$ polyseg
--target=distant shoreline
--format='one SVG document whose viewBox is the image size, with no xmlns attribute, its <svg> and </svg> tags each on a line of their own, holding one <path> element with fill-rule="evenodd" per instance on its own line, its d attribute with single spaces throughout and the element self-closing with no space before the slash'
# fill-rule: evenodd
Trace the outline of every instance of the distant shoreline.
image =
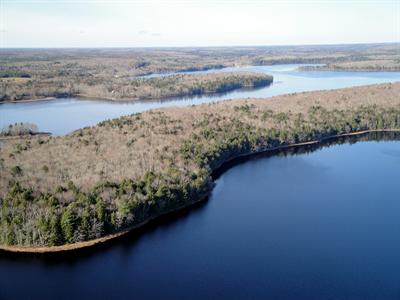
<svg viewBox="0 0 400 300">
<path fill-rule="evenodd" d="M 11 103 L 23 103 L 34 102 L 45 101 L 49 101 L 54 100 L 59 98 L 56 97 L 45 97 L 47 98 L 30 99 L 18 100 L 4 101 L 0 101 L 0 104 Z"/>
<path fill-rule="evenodd" d="M 211 190 L 206 194 L 204 194 L 195 199 L 176 208 L 154 215 L 138 224 L 129 227 L 121 231 L 98 238 L 86 241 L 57 246 L 43 247 L 34 247 L 10 246 L 0 245 L 0 251 L 19 253 L 43 254 L 48 253 L 57 253 L 81 249 L 101 244 L 125 235 L 128 233 L 145 225 L 151 221 L 155 220 L 161 216 L 189 207 L 196 203 L 203 201 L 207 198 L 212 190 Z M 372 129 L 370 130 L 365 130 L 323 137 L 321 139 L 304 142 L 285 145 L 263 150 L 250 152 L 233 157 L 221 163 L 212 170 L 209 175 L 211 175 L 228 163 L 232 162 L 232 161 L 241 157 L 249 157 L 261 153 L 278 152 L 292 148 L 299 148 L 312 145 L 318 145 L 330 140 L 334 140 L 342 137 L 355 136 L 360 136 L 371 133 L 381 133 L 400 132 L 400 129 Z"/>
<path fill-rule="evenodd" d="M 126 81 L 120 83 L 116 83 L 112 90 L 105 91 L 96 89 L 88 91 L 82 90 L 78 90 L 62 93 L 56 92 L 54 85 L 49 85 L 50 94 L 54 96 L 16 100 L 7 94 L 1 95 L 2 99 L 14 99 L 12 100 L 2 100 L 0 103 L 18 103 L 53 100 L 59 98 L 73 98 L 105 100 L 126 102 L 131 101 L 153 101 L 165 99 L 193 97 L 214 94 L 222 94 L 242 89 L 254 89 L 268 86 L 273 83 L 273 77 L 267 74 L 254 72 L 228 72 L 224 73 L 220 73 L 182 74 L 178 74 L 171 77 L 164 77 L 145 79 L 134 82 Z M 26 98 L 33 96 L 28 93 Z"/>
<path fill-rule="evenodd" d="M 147 102 L 164 100 L 173 100 L 179 98 L 193 98 L 205 96 L 216 95 L 222 95 L 226 93 L 237 91 L 243 89 L 256 89 L 261 87 L 265 87 L 273 83 L 273 81 L 263 86 L 257 87 L 244 86 L 239 88 L 232 89 L 227 91 L 219 92 L 205 92 L 197 94 L 179 94 L 168 96 L 153 97 L 131 98 L 122 98 L 100 97 L 82 94 L 73 95 L 66 97 L 53 97 L 33 99 L 20 100 L 4 101 L 0 101 L 0 105 L 10 103 L 21 103 L 40 102 L 51 101 L 59 99 L 72 99 L 92 101 L 103 101 L 132 103 L 139 102 Z"/>
<path fill-rule="evenodd" d="M 354 68 L 350 67 L 346 68 L 336 68 L 326 64 L 322 66 L 300 66 L 296 68 L 297 70 L 302 71 L 306 71 L 333 72 L 372 72 L 400 72 L 400 68 L 388 69 L 390 68 Z"/>
</svg>

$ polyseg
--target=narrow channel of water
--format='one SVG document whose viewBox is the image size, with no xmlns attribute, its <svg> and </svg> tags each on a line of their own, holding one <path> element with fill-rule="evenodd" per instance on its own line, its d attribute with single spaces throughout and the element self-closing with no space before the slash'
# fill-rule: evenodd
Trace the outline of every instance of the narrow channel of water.
<svg viewBox="0 0 400 300">
<path fill-rule="evenodd" d="M 297 92 L 331 89 L 379 83 L 400 81 L 400 72 L 336 72 L 314 71 L 310 72 L 295 70 L 299 65 L 277 65 L 273 66 L 260 66 L 231 68 L 203 71 L 197 73 L 212 72 L 243 71 L 252 71 L 274 75 L 274 84 L 264 88 L 251 90 L 239 90 L 221 95 L 210 95 L 201 97 L 165 99 L 157 101 L 131 102 L 117 102 L 97 100 L 61 99 L 50 101 L 0 104 L 0 128 L 11 123 L 20 122 L 31 122 L 37 124 L 40 131 L 46 131 L 58 135 L 65 134 L 82 127 L 94 125 L 103 120 L 161 107 L 182 106 L 219 101 L 229 99 L 247 98 L 248 97 L 261 98 Z"/>
</svg>

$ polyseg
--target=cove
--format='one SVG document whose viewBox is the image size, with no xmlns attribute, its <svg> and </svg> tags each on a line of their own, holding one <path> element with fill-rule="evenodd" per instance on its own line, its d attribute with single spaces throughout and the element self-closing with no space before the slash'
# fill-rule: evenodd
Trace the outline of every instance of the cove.
<svg viewBox="0 0 400 300">
<path fill-rule="evenodd" d="M 9 124 L 17 122 L 31 122 L 37 124 L 40 131 L 50 132 L 56 135 L 62 135 L 83 127 L 94 125 L 103 120 L 163 107 L 182 106 L 188 106 L 231 99 L 248 98 L 263 98 L 285 94 L 319 90 L 332 89 L 371 84 L 400 81 L 400 72 L 340 72 L 318 71 L 301 71 L 296 68 L 301 65 L 292 65 L 258 66 L 228 68 L 196 72 L 197 73 L 224 72 L 235 72 L 246 71 L 270 74 L 274 77 L 274 83 L 268 87 L 248 90 L 249 89 L 238 90 L 224 94 L 210 95 L 191 98 L 171 98 L 154 101 L 118 102 L 99 100 L 86 100 L 71 98 L 62 98 L 50 101 L 42 101 L 18 103 L 8 103 L 0 104 L 0 129 Z M 168 74 L 154 74 L 151 76 L 168 76 Z"/>
<path fill-rule="evenodd" d="M 164 218 L 109 244 L 75 253 L 50 256 L 40 256 L 0 254 L 0 299 L 26 299 L 28 294 L 32 299 L 110 298 L 129 299 L 236 299 L 240 298 L 269 299 L 398 299 L 400 264 L 398 257 L 400 245 L 398 212 L 400 208 L 398 179 L 400 174 L 400 135 L 386 133 L 347 138 L 325 143 L 323 147 L 311 146 L 291 149 L 270 155 L 257 155 L 225 166 L 224 173 L 215 175 L 216 185 L 208 201 L 193 208 Z"/>
</svg>

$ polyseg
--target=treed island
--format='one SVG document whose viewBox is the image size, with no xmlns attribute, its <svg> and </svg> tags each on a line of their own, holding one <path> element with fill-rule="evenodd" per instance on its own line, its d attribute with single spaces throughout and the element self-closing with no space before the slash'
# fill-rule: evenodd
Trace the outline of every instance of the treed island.
<svg viewBox="0 0 400 300">
<path fill-rule="evenodd" d="M 273 97 L 268 99 L 252 99 L 228 101 L 183 108 L 159 109 L 104 121 L 95 126 L 81 129 L 61 137 L 26 135 L 26 138 L 8 140 L 0 149 L 0 243 L 2 249 L 18 251 L 53 251 L 82 247 L 122 233 L 162 214 L 182 208 L 205 199 L 213 187 L 212 173 L 225 163 L 237 157 L 304 143 L 317 142 L 332 136 L 378 130 L 400 130 L 400 82 L 328 91 L 312 92 Z"/>
</svg>

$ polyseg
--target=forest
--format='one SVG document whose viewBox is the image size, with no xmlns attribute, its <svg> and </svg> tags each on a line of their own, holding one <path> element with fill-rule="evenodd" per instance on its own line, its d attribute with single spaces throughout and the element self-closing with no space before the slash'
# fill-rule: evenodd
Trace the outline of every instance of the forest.
<svg viewBox="0 0 400 300">
<path fill-rule="evenodd" d="M 311 92 L 260 99 L 235 100 L 182 108 L 159 109 L 101 122 L 96 126 L 84 128 L 62 137 L 36 136 L 7 141 L 0 149 L 0 244 L 4 246 L 35 247 L 71 244 L 98 238 L 124 230 L 163 213 L 178 209 L 204 199 L 213 188 L 212 173 L 226 162 L 236 157 L 339 135 L 368 130 L 400 130 L 400 83 L 391 83 L 327 91 Z"/>
<path fill-rule="evenodd" d="M 252 88 L 263 87 L 271 84 L 273 80 L 272 76 L 262 74 L 247 72 L 227 72 L 229 73 L 191 74 L 180 74 L 162 77 L 146 78 L 114 78 L 106 82 L 101 79 L 91 78 L 83 79 L 77 84 L 72 83 L 66 84 L 61 81 L 57 83 L 52 78 L 50 82 L 43 80 L 36 82 L 29 79 L 25 80 L 10 78 L 0 80 L 0 86 L 4 92 L 2 101 L 13 101 L 66 97 L 74 97 L 116 100 L 145 100 L 176 97 L 223 93 L 242 88 Z M 49 86 L 57 88 L 49 88 Z"/>
</svg>

